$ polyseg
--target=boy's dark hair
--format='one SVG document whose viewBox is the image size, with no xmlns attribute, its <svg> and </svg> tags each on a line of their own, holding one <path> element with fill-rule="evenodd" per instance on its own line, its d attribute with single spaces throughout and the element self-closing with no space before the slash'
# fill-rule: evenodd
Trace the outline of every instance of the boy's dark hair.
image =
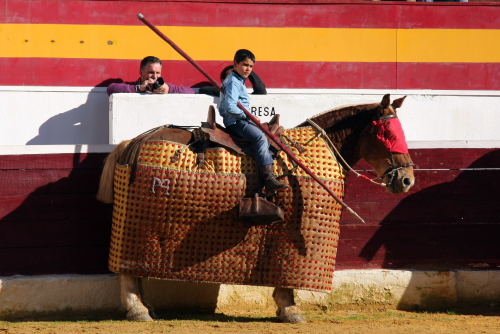
<svg viewBox="0 0 500 334">
<path fill-rule="evenodd" d="M 141 61 L 140 68 L 142 70 L 150 63 L 158 63 L 162 66 L 163 65 L 161 60 L 159 58 L 152 56 L 147 56 Z"/>
<path fill-rule="evenodd" d="M 251 60 L 255 63 L 256 61 L 255 55 L 250 51 L 246 49 L 240 49 L 235 53 L 234 60 L 237 63 L 239 63 L 247 59 L 247 58 Z"/>
</svg>

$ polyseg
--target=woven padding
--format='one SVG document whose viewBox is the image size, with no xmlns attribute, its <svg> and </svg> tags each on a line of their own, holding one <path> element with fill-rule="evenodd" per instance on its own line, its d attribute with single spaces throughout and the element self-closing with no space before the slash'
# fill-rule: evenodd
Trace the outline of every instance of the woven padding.
<svg viewBox="0 0 500 334">
<path fill-rule="evenodd" d="M 282 151 L 275 164 L 275 171 L 291 186 L 273 201 L 285 211 L 285 221 L 268 226 L 250 226 L 238 220 L 238 204 L 241 197 L 254 195 L 256 188 L 256 171 L 253 159 L 231 153 L 221 148 L 205 150 L 205 169 L 199 171 L 196 153 L 182 145 L 164 141 L 148 141 L 142 147 L 133 184 L 129 185 L 132 168 L 128 165 L 117 165 L 115 175 L 115 198 L 109 267 L 113 272 L 162 279 L 284 287 L 326 292 L 331 290 L 339 235 L 339 224 L 342 208 L 327 192 L 302 170 L 296 170 Z M 325 143 L 311 127 L 286 130 L 285 134 L 306 148 L 307 152 L 300 155 L 294 148 L 294 152 L 310 168 L 342 199 L 344 192 L 344 174 Z M 170 161 L 178 149 L 184 150 L 175 164 Z"/>
</svg>

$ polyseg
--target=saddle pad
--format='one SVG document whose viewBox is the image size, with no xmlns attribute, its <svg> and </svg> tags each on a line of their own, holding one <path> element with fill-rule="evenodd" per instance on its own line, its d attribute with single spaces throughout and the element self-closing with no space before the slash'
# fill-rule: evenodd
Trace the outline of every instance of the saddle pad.
<svg viewBox="0 0 500 334">
<path fill-rule="evenodd" d="M 326 292 L 331 291 L 339 234 L 339 224 L 342 208 L 327 192 L 302 170 L 294 170 L 287 156 L 281 152 L 275 164 L 275 170 L 290 187 L 279 193 L 272 201 L 285 211 L 285 221 L 271 225 L 250 226 L 238 220 L 238 202 L 244 196 L 252 197 L 255 192 L 257 176 L 254 161 L 249 157 L 230 153 L 222 148 L 205 149 L 205 169 L 198 169 L 197 154 L 185 146 L 166 141 L 147 141 L 142 145 L 133 184 L 129 184 L 132 168 L 129 164 L 116 166 L 114 185 L 115 193 L 112 234 L 109 263 L 110 270 L 116 273 L 162 279 L 293 288 Z M 306 148 L 307 152 L 300 155 L 294 148 L 294 152 L 306 164 L 342 199 L 344 194 L 344 173 L 324 141 L 316 136 L 314 129 L 307 127 L 287 130 L 285 134 Z M 178 161 L 171 164 L 171 159 L 177 150 L 183 150 Z"/>
</svg>

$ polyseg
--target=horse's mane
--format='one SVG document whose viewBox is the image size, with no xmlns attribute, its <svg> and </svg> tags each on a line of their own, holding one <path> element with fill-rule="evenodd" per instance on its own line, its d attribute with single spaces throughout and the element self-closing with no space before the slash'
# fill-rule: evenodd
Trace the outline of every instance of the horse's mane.
<svg viewBox="0 0 500 334">
<path fill-rule="evenodd" d="M 373 109 L 376 105 L 377 107 L 379 103 L 368 103 L 370 104 L 352 105 L 346 105 L 342 106 L 332 109 L 322 112 L 311 117 L 312 118 L 313 118 L 326 114 L 334 112 L 340 112 L 338 113 L 346 112 L 354 108 L 356 108 L 359 110 L 364 110 Z"/>
<path fill-rule="evenodd" d="M 317 121 L 321 122 L 322 121 L 328 124 L 318 124 L 325 130 L 329 127 L 340 122 L 345 119 L 353 116 L 363 111 L 372 110 L 377 107 L 380 103 L 368 103 L 370 104 L 352 105 L 346 105 L 342 106 L 322 112 L 313 116 L 309 118 L 317 123 Z M 311 125 L 307 121 L 302 123 L 297 127 Z"/>
<path fill-rule="evenodd" d="M 381 103 L 371 103 L 367 104 L 342 106 L 337 108 L 328 110 L 315 115 L 309 118 L 311 120 L 325 131 L 345 159 L 349 164 L 353 164 L 359 160 L 359 149 L 358 145 L 360 140 L 361 133 L 365 128 L 374 118 L 374 112 Z M 312 125 L 306 121 L 300 124 L 299 127 Z"/>
</svg>

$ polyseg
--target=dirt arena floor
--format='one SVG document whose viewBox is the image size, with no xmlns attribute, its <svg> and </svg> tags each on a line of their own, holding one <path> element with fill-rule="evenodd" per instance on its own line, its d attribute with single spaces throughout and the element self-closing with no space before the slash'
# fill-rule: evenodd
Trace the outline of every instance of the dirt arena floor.
<svg viewBox="0 0 500 334">
<path fill-rule="evenodd" d="M 315 334 L 319 333 L 364 334 L 385 334 L 408 333 L 416 334 L 463 333 L 500 333 L 500 307 L 491 307 L 486 309 L 451 309 L 438 312 L 411 312 L 379 309 L 365 310 L 317 311 L 305 312 L 309 322 L 305 324 L 287 324 L 279 323 L 273 314 L 254 314 L 250 311 L 230 314 L 222 314 L 218 313 L 207 315 L 176 313 L 159 314 L 159 320 L 149 323 L 130 322 L 122 319 L 104 319 L 100 320 L 84 318 L 71 320 L 44 321 L 34 319 L 30 321 L 23 320 L 0 321 L 0 334 L 53 333 L 75 334 L 80 333 L 97 333 L 101 334 L 118 333 L 180 333 L 184 334 L 193 333 L 288 333 Z"/>
</svg>

